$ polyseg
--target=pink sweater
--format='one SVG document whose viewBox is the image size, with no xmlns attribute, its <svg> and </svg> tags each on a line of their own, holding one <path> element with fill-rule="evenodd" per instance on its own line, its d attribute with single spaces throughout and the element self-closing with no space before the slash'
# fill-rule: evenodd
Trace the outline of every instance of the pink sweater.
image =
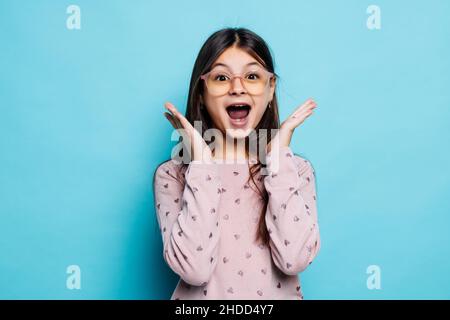
<svg viewBox="0 0 450 320">
<path fill-rule="evenodd" d="M 172 160 L 166 161 L 157 168 L 154 177 L 154 191 L 157 217 L 162 236 L 164 259 L 168 266 L 181 277 L 170 299 L 303 299 L 298 274 L 307 268 L 319 251 L 320 242 L 316 203 L 315 174 L 310 162 L 294 154 L 289 146 L 277 149 L 279 159 L 278 171 L 275 170 L 272 151 L 266 155 L 268 175 L 257 174 L 255 181 L 259 187 L 267 190 L 269 198 L 265 219 L 270 238 L 270 245 L 266 246 L 254 241 L 258 221 L 263 204 L 262 198 L 246 183 L 249 176 L 248 163 L 220 163 L 206 164 L 191 162 L 184 173 L 185 183 L 181 183 L 176 177 L 176 169 L 181 165 Z"/>
</svg>

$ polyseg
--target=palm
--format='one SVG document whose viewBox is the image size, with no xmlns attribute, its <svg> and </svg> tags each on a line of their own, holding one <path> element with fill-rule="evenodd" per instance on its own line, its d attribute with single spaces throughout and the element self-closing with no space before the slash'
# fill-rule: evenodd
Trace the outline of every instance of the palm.
<svg viewBox="0 0 450 320">
<path fill-rule="evenodd" d="M 180 130 L 184 130 L 190 143 L 191 149 L 191 158 L 194 160 L 201 160 L 209 163 L 212 159 L 211 150 L 201 135 L 182 114 L 178 111 L 174 105 L 169 102 L 165 103 L 165 108 L 171 112 L 164 112 L 164 114 L 169 121 L 175 129 Z"/>
<path fill-rule="evenodd" d="M 274 147 L 289 146 L 292 135 L 294 131 L 299 125 L 303 123 L 306 118 L 310 116 L 313 112 L 313 109 L 318 105 L 311 99 L 309 99 L 302 104 L 285 120 L 282 123 L 279 130 L 269 143 L 266 149 L 267 153 Z"/>
</svg>

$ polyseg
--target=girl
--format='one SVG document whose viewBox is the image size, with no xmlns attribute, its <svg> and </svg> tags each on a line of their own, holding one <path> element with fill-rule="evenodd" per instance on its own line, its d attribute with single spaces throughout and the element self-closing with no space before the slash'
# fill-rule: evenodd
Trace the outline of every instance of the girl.
<svg viewBox="0 0 450 320">
<path fill-rule="evenodd" d="M 158 223 L 162 236 L 164 261 L 181 277 L 170 299 L 304 299 L 298 276 L 313 260 L 319 251 L 320 243 L 316 204 L 315 173 L 310 162 L 294 153 L 289 146 L 294 129 L 313 113 L 316 103 L 310 99 L 296 109 L 280 126 L 275 88 L 277 76 L 268 46 L 262 38 L 246 28 L 226 28 L 213 33 L 203 45 L 195 62 L 191 79 L 185 117 L 170 103 L 165 103 L 165 115 L 175 129 L 186 132 L 183 142 L 190 146 L 190 161 L 183 163 L 170 159 L 159 165 L 154 174 L 154 196 Z M 216 129 L 225 139 L 214 139 L 214 150 L 193 125 L 195 120 L 201 124 L 201 130 Z M 250 150 L 248 145 L 252 140 L 264 152 L 262 156 Z M 235 148 L 238 141 L 245 141 L 244 148 Z M 250 131 L 257 133 L 251 141 Z M 277 132 L 272 136 L 270 129 Z"/>
</svg>

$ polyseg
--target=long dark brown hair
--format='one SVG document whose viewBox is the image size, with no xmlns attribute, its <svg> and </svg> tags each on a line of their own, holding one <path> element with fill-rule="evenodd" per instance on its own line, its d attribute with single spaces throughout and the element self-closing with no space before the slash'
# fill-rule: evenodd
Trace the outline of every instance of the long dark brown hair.
<svg viewBox="0 0 450 320">
<path fill-rule="evenodd" d="M 224 28 L 211 34 L 200 50 L 195 62 L 191 76 L 187 106 L 185 114 L 186 119 L 194 126 L 194 121 L 201 121 L 202 132 L 215 127 L 206 108 L 202 105 L 201 98 L 205 88 L 200 77 L 204 73 L 208 72 L 215 61 L 227 48 L 234 46 L 245 51 L 253 57 L 269 71 L 273 73 L 275 78 L 279 78 L 274 69 L 274 63 L 268 46 L 262 38 L 253 32 L 245 28 Z M 249 178 L 247 182 L 252 189 L 258 194 L 263 201 L 263 208 L 259 219 L 257 231 L 255 237 L 255 241 L 261 241 L 263 244 L 268 245 L 269 237 L 265 221 L 265 214 L 267 207 L 269 198 L 267 192 L 264 187 L 259 187 L 255 181 L 255 177 L 264 165 L 265 161 L 261 162 L 261 159 L 257 156 L 256 162 L 249 166 Z M 256 145 L 258 150 L 265 147 L 265 143 L 271 140 L 272 129 L 279 129 L 280 125 L 276 92 L 273 97 L 270 103 L 271 107 L 266 109 L 258 125 L 254 128 L 256 135 Z M 178 176 L 182 181 L 184 178 L 184 172 L 189 164 L 184 162 L 180 167 Z M 247 135 L 245 146 L 248 155 L 249 146 L 249 138 Z M 264 132 L 265 137 L 262 136 L 261 132 Z M 252 188 L 250 181 L 254 182 Z M 210 144 L 213 142 L 206 142 Z"/>
</svg>

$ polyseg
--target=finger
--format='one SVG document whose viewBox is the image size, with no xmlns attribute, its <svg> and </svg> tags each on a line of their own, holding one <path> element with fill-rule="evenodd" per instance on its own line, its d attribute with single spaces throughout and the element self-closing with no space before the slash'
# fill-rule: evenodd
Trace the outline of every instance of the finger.
<svg viewBox="0 0 450 320">
<path fill-rule="evenodd" d="M 164 105 L 165 108 L 169 111 L 171 115 L 173 115 L 174 118 L 176 118 L 176 115 L 178 111 L 177 110 L 174 105 L 169 102 L 166 102 Z"/>
<path fill-rule="evenodd" d="M 168 110 L 172 112 L 176 119 L 180 122 L 181 126 L 188 130 L 193 129 L 193 128 L 189 121 L 178 111 L 174 105 L 167 101 L 165 105 Z"/>
<path fill-rule="evenodd" d="M 305 120 L 307 118 L 313 114 L 313 110 L 307 110 L 293 116 L 287 120 L 289 124 L 294 126 L 295 127 L 296 127 L 303 123 Z"/>
<path fill-rule="evenodd" d="M 302 103 L 298 109 L 302 108 L 306 108 L 311 105 L 315 103 L 315 101 L 311 98 L 307 99 L 304 103 Z"/>
<path fill-rule="evenodd" d="M 317 106 L 316 102 L 313 99 L 309 99 L 303 103 L 294 113 L 299 111 L 302 110 L 307 110 L 313 108 Z"/>
<path fill-rule="evenodd" d="M 317 104 L 313 101 L 307 101 L 297 109 L 297 110 L 293 112 L 291 116 L 294 118 L 298 118 L 299 117 L 303 114 L 301 113 L 307 112 L 316 108 L 317 106 Z"/>
<path fill-rule="evenodd" d="M 304 120 L 313 114 L 313 110 L 308 110 L 306 111 L 299 116 L 299 118 L 303 118 L 303 120 Z"/>
<path fill-rule="evenodd" d="M 166 103 L 165 105 L 166 109 L 171 113 L 167 113 L 170 117 L 174 124 L 174 127 L 177 129 L 183 128 L 183 126 L 179 119 L 179 113 L 173 105 L 169 103 Z"/>
<path fill-rule="evenodd" d="M 176 127 L 177 129 L 182 128 L 183 128 L 182 124 L 181 123 L 173 114 L 169 113 L 167 113 L 176 125 Z"/>
<path fill-rule="evenodd" d="M 307 109 L 303 109 L 298 111 L 291 116 L 291 118 L 298 118 L 296 119 L 304 117 L 307 113 L 312 112 L 314 108 L 311 108 Z"/>
<path fill-rule="evenodd" d="M 167 112 L 164 112 L 164 115 L 169 121 L 174 128 L 177 129 L 179 128 L 179 126 L 177 122 L 173 116 Z"/>
</svg>

